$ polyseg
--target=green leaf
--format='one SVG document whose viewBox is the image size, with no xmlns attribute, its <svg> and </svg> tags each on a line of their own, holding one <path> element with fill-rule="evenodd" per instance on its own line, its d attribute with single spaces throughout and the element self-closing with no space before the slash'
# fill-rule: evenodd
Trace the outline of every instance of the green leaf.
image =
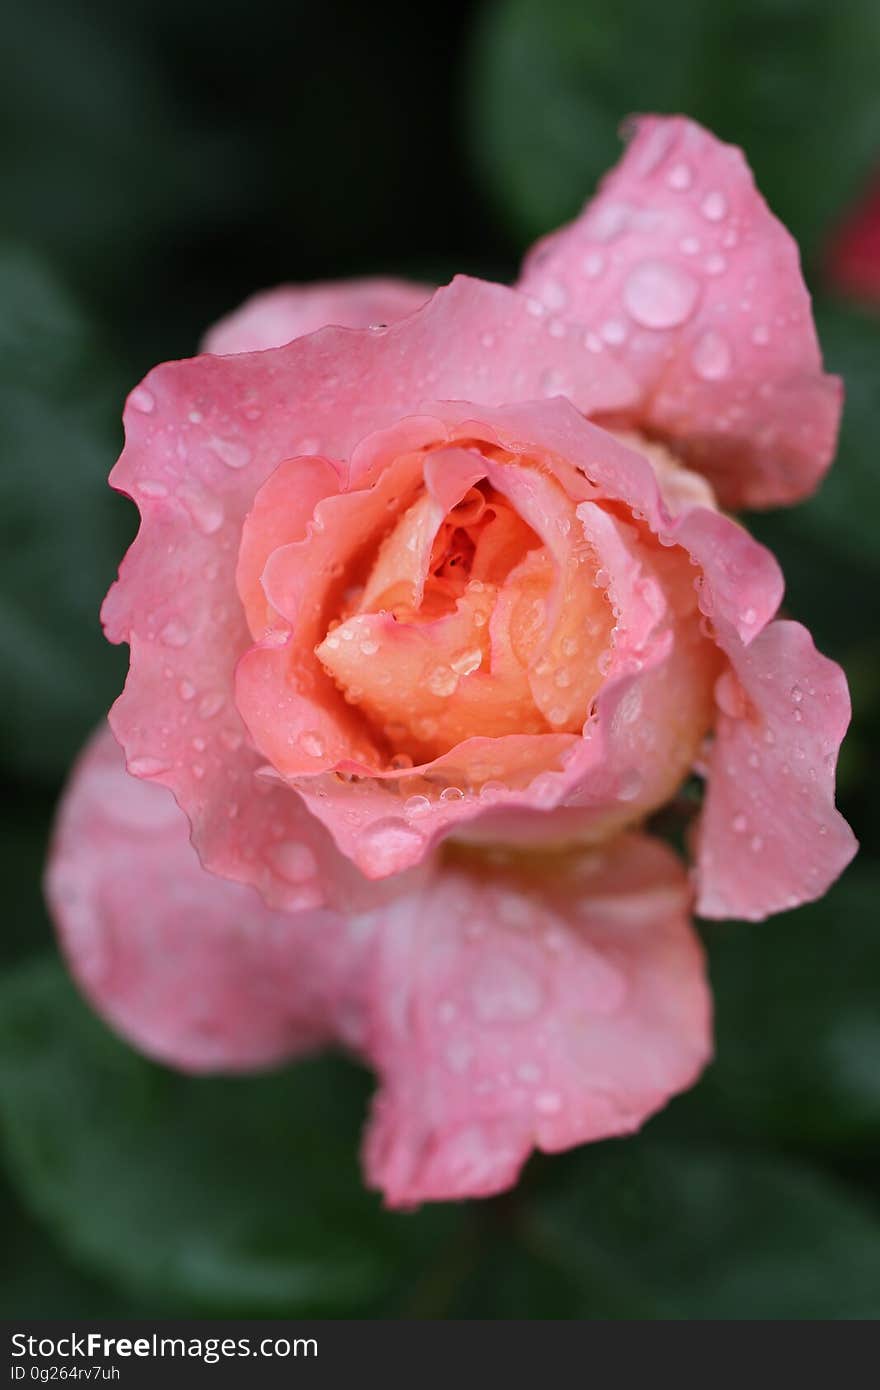
<svg viewBox="0 0 880 1390">
<path fill-rule="evenodd" d="M 140 1297 L 169 1299 L 191 1311 L 263 1316 L 349 1313 L 372 1309 L 406 1289 L 457 1217 L 453 1209 L 432 1209 L 415 1216 L 389 1215 L 363 1187 L 357 1160 L 366 1078 L 339 1058 L 310 1059 L 279 1073 L 244 1079 L 198 1079 L 179 1076 L 136 1056 L 97 1022 L 77 996 L 59 964 L 48 959 L 10 973 L 0 992 L 0 1118 L 14 1179 L 22 1196 L 74 1259 Z"/>
<path fill-rule="evenodd" d="M 0 804 L 0 874 L 4 895 L 3 911 L 0 917 L 0 960 L 5 964 L 45 950 L 52 943 L 52 933 L 42 891 L 42 878 L 50 822 L 54 807 L 52 796 L 24 787 L 7 788 Z"/>
<path fill-rule="evenodd" d="M 716 996 L 717 1060 L 706 1079 L 706 1094 L 726 1128 L 736 1133 L 801 1143 L 877 1143 L 880 1139 L 880 935 L 878 928 L 880 867 L 857 862 L 822 900 L 760 924 L 706 924 L 711 976 Z"/>
<path fill-rule="evenodd" d="M 652 1132 L 665 1136 L 777 1145 L 825 1156 L 869 1152 L 880 1143 L 880 936 L 876 912 L 880 901 L 880 866 L 857 861 L 822 900 L 761 923 L 704 923 L 715 1006 L 716 1057 L 693 1091 L 675 1101 L 654 1123 Z"/>
<path fill-rule="evenodd" d="M 103 641 L 98 618 L 99 605 L 120 561 L 131 524 L 126 505 L 110 493 L 105 480 L 120 443 L 111 421 L 122 396 L 74 302 L 29 254 L 0 248 L 0 553 L 0 701 L 4 714 L 0 743 L 0 760 L 7 768 L 52 777 L 64 768 L 120 688 L 126 657 Z"/>
<path fill-rule="evenodd" d="M 0 1176 L 0 1219 L 3 1231 L 4 1259 L 0 1274 L 0 1318 L 60 1317 L 79 1318 L 96 1316 L 119 1317 L 144 1315 L 147 1310 L 134 1305 L 115 1289 L 83 1274 L 58 1248 L 34 1220 L 24 1213 L 5 1180 Z M 149 1310 L 155 1314 L 162 1310 L 158 1304 Z"/>
<path fill-rule="evenodd" d="M 870 0 L 835 6 L 821 0 L 743 0 L 735 5 L 696 5 L 690 0 L 617 0 L 498 0 L 489 7 L 474 51 L 471 104 L 475 146 L 482 169 L 519 233 L 529 240 L 572 216 L 620 152 L 616 131 L 623 117 L 637 111 L 685 112 L 745 149 L 766 197 L 809 253 L 815 251 L 825 230 L 852 197 L 875 160 L 880 113 L 880 9 Z"/>
<path fill-rule="evenodd" d="M 543 1316 L 592 1319 L 801 1319 L 876 1318 L 880 1312 L 880 1223 L 874 1211 L 813 1170 L 783 1159 L 664 1144 L 642 1136 L 587 1147 L 566 1158 L 545 1160 L 544 1171 L 553 1164 L 552 1181 L 524 1195 L 511 1220 L 513 1236 L 491 1249 L 465 1282 L 452 1316 L 502 1317 Z"/>
</svg>

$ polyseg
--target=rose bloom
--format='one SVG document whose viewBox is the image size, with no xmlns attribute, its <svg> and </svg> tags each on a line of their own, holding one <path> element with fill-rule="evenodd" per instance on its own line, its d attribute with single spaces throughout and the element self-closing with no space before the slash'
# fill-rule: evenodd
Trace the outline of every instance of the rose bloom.
<svg viewBox="0 0 880 1390">
<path fill-rule="evenodd" d="M 829 241 L 826 249 L 825 266 L 828 283 L 838 292 L 875 309 L 880 308 L 880 167 L 865 192 L 846 213 Z"/>
<path fill-rule="evenodd" d="M 799 624 L 777 618 L 783 587 L 777 562 L 724 509 L 792 502 L 814 490 L 833 454 L 842 392 L 823 371 L 795 245 L 759 197 L 742 155 L 684 118 L 638 120 L 625 156 L 578 219 L 533 249 L 515 290 L 462 277 L 441 289 L 378 280 L 283 289 L 258 296 L 208 334 L 201 356 L 157 367 L 127 400 L 125 448 L 111 481 L 139 505 L 142 525 L 103 607 L 107 636 L 132 650 L 126 689 L 80 762 L 62 806 L 48 877 L 49 895 L 72 971 L 99 1012 L 149 1054 L 192 1071 L 263 1066 L 335 1040 L 366 1058 L 382 1078 L 365 1145 L 366 1175 L 392 1205 L 497 1192 L 514 1182 L 526 1155 L 631 1131 L 697 1076 L 711 1053 L 711 1004 L 691 914 L 757 919 L 820 896 L 854 853 L 854 839 L 832 800 L 836 753 L 850 714 L 845 679 Z M 642 827 L 696 769 L 706 791 L 691 835 L 692 869 Z"/>
</svg>

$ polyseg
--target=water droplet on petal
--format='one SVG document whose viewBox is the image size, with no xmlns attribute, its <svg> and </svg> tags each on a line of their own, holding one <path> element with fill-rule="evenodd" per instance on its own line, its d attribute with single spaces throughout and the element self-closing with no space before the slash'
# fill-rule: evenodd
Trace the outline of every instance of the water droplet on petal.
<svg viewBox="0 0 880 1390">
<path fill-rule="evenodd" d="M 748 822 L 746 817 L 743 813 L 739 813 L 733 817 L 732 823 L 732 828 L 735 833 L 741 834 L 746 831 Z"/>
<path fill-rule="evenodd" d="M 210 692 L 203 696 L 199 703 L 198 712 L 201 718 L 205 719 L 209 719 L 216 715 L 223 707 L 225 703 L 225 696 L 220 692 Z"/>
<path fill-rule="evenodd" d="M 541 293 L 541 299 L 547 308 L 553 310 L 561 310 L 566 305 L 568 297 L 565 287 L 559 282 L 555 280 L 548 280 L 543 286 Z"/>
<path fill-rule="evenodd" d="M 448 697 L 453 694 L 458 684 L 458 675 L 449 667 L 439 666 L 432 671 L 428 678 L 428 688 L 434 694 L 442 698 Z"/>
<path fill-rule="evenodd" d="M 363 830 L 360 839 L 362 850 L 362 857 L 377 876 L 392 872 L 413 862 L 420 854 L 425 842 L 422 834 L 400 818 L 387 818 L 375 822 Z"/>
<path fill-rule="evenodd" d="M 129 759 L 127 763 L 127 769 L 132 775 L 142 778 L 149 778 L 161 774 L 169 769 L 170 764 L 167 760 L 154 756 L 144 755 Z"/>
<path fill-rule="evenodd" d="M 283 841 L 272 849 L 270 855 L 272 865 L 281 877 L 294 885 L 307 882 L 315 877 L 318 866 L 314 853 L 307 845 L 293 841 Z"/>
<path fill-rule="evenodd" d="M 720 221 L 725 217 L 727 210 L 727 202 L 723 194 L 718 191 L 711 191 L 706 195 L 701 204 L 701 211 L 707 220 L 715 222 Z"/>
<path fill-rule="evenodd" d="M 404 802 L 403 808 L 405 813 L 412 817 L 419 817 L 429 812 L 431 808 L 431 803 L 428 797 L 421 795 L 413 795 Z"/>
<path fill-rule="evenodd" d="M 669 171 L 665 180 L 668 187 L 676 191 L 683 191 L 690 187 L 692 180 L 692 173 L 690 167 L 683 163 L 676 163 Z"/>
<path fill-rule="evenodd" d="M 305 754 L 310 757 L 319 758 L 323 756 L 325 751 L 325 745 L 322 736 L 316 731 L 304 731 L 299 737 L 299 745 Z"/>
<path fill-rule="evenodd" d="M 542 1092 L 535 1097 L 534 1105 L 536 1110 L 540 1113 L 546 1115 L 553 1115 L 559 1113 L 563 1104 L 561 1096 L 555 1092 Z"/>
<path fill-rule="evenodd" d="M 250 463 L 251 457 L 250 450 L 243 444 L 233 440 L 223 439 L 215 436 L 209 442 L 209 446 L 218 458 L 228 467 L 236 470 L 244 468 Z"/>
<path fill-rule="evenodd" d="M 636 799 L 642 790 L 644 783 L 643 775 L 636 769 L 631 769 L 622 776 L 618 789 L 617 796 L 620 801 L 630 801 Z"/>
<path fill-rule="evenodd" d="M 613 319 L 603 324 L 600 330 L 601 336 L 605 342 L 612 346 L 619 346 L 626 340 L 627 334 L 627 329 L 625 324 L 621 320 Z"/>
<path fill-rule="evenodd" d="M 144 479 L 137 482 L 136 487 L 139 494 L 149 498 L 161 498 L 168 496 L 168 489 L 166 485 L 158 480 L 148 479 Z"/>
<path fill-rule="evenodd" d="M 200 531 L 206 535 L 213 535 L 220 529 L 224 520 L 224 509 L 221 501 L 207 492 L 191 484 L 187 484 L 177 489 L 177 495 Z"/>
<path fill-rule="evenodd" d="M 635 321 L 645 327 L 656 329 L 670 328 L 684 323 L 694 310 L 699 294 L 699 285 L 693 276 L 676 266 L 659 261 L 645 261 L 634 269 L 627 278 L 623 291 L 623 301 L 628 312 Z"/>
<path fill-rule="evenodd" d="M 153 412 L 156 404 L 154 395 L 149 389 L 144 386 L 140 385 L 133 390 L 130 394 L 129 399 L 130 404 L 136 409 L 142 413 L 148 414 Z"/>
<path fill-rule="evenodd" d="M 451 669 L 460 676 L 471 674 L 480 667 L 482 660 L 482 651 L 478 648 L 460 653 L 451 663 Z"/>
<path fill-rule="evenodd" d="M 189 630 L 179 619 L 172 619 L 164 626 L 159 635 L 164 645 L 175 648 L 181 648 L 187 645 L 191 635 Z"/>
<path fill-rule="evenodd" d="M 691 358 L 694 369 L 701 378 L 708 381 L 722 380 L 730 369 L 732 358 L 731 350 L 727 341 L 721 334 L 714 330 L 709 330 L 702 335 L 695 345 Z"/>
</svg>

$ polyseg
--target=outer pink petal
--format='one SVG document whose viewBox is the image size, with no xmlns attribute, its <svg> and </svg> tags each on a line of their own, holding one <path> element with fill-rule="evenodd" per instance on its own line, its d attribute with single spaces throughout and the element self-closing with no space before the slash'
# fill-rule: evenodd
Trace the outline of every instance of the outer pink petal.
<svg viewBox="0 0 880 1390">
<path fill-rule="evenodd" d="M 704 916 L 757 919 L 820 897 L 851 860 L 858 846 L 851 830 L 834 806 L 834 781 L 838 749 L 849 721 L 850 705 L 845 676 L 837 665 L 816 651 L 809 633 L 797 622 L 775 621 L 748 646 L 732 654 L 741 689 L 723 692 L 714 748 L 709 763 L 707 789 L 697 842 L 698 911 Z"/>
<path fill-rule="evenodd" d="M 71 970 L 96 1010 L 149 1055 L 191 1071 L 248 1068 L 272 1063 L 337 1036 L 358 1040 L 358 1006 L 354 984 L 362 964 L 359 947 L 336 915 L 316 909 L 284 914 L 271 912 L 252 889 L 219 879 L 203 871 L 188 840 L 188 824 L 167 790 L 127 775 L 120 748 L 105 727 L 92 738 L 75 770 L 60 808 L 47 875 L 47 895 Z M 313 868 L 306 849 L 286 849 L 287 876 L 303 881 L 305 904 Z"/>
<path fill-rule="evenodd" d="M 495 1193 L 512 1185 L 532 1148 L 552 1151 L 634 1130 L 672 1096 L 693 1082 L 710 1055 L 710 1004 L 700 946 L 688 920 L 689 895 L 684 871 L 670 850 L 646 837 L 624 836 L 602 856 L 557 856 L 530 871 L 507 864 L 448 867 L 427 891 L 402 898 L 380 916 L 366 1046 L 385 1083 L 377 1099 L 365 1151 L 368 1178 L 393 1206 Z"/>
<path fill-rule="evenodd" d="M 296 338 L 330 325 L 351 328 L 368 328 L 374 325 L 394 323 L 412 313 L 428 300 L 433 292 L 430 286 L 395 279 L 370 278 L 282 286 L 254 295 L 208 330 L 202 342 L 202 351 L 220 355 L 255 351 L 282 346 Z"/>
<path fill-rule="evenodd" d="M 605 342 L 640 382 L 643 396 L 630 421 L 668 439 L 689 464 L 710 477 L 724 505 L 765 506 L 796 501 L 814 490 L 833 457 L 841 402 L 840 382 L 823 374 L 809 297 L 801 277 L 797 246 L 760 197 L 742 153 L 685 118 L 640 117 L 626 154 L 576 221 L 538 243 L 527 258 L 519 285 L 558 316 L 586 326 L 595 343 Z"/>
<path fill-rule="evenodd" d="M 564 389 L 582 410 L 617 408 L 631 398 L 630 378 L 605 355 L 575 354 L 531 313 L 524 297 L 501 287 L 462 278 L 437 293 L 421 311 L 377 333 L 330 327 L 274 350 L 226 357 L 206 356 L 160 366 L 130 395 L 125 414 L 126 445 L 110 481 L 138 502 L 143 523 L 104 605 L 103 618 L 109 640 L 130 642 L 131 666 L 125 690 L 110 714 L 132 772 L 169 785 L 192 821 L 195 843 L 206 868 L 255 885 L 282 906 L 288 888 L 264 854 L 278 826 L 285 838 L 304 839 L 316 855 L 327 895 L 347 898 L 355 888 L 293 789 L 254 778 L 263 761 L 251 746 L 232 698 L 235 662 L 251 643 L 235 584 L 236 555 L 245 516 L 265 478 L 284 460 L 320 452 L 331 460 L 348 460 L 359 440 L 416 412 L 426 394 L 495 402 Z"/>
</svg>

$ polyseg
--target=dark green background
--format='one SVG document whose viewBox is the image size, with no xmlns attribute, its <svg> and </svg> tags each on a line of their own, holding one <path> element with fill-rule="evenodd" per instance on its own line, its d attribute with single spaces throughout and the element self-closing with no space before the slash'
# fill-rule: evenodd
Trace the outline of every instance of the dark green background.
<svg viewBox="0 0 880 1390">
<path fill-rule="evenodd" d="M 350 0 L 125 0 L 16 0 L 6 8 L 0 114 L 0 616 L 3 931 L 0 940 L 0 1220 L 4 1233 L 0 1312 L 9 1315 L 179 1314 L 674 1318 L 872 1318 L 880 1314 L 880 878 L 874 786 L 880 694 L 878 655 L 880 316 L 834 300 L 822 276 L 822 250 L 828 231 L 880 157 L 880 10 L 874 0 L 752 0 L 704 5 L 694 0 L 519 0 L 429 7 Z M 118 444 L 121 397 L 154 360 L 190 353 L 203 327 L 254 289 L 280 281 L 379 271 L 445 279 L 457 269 L 509 279 L 530 238 L 572 214 L 618 151 L 616 126 L 631 109 L 686 110 L 745 147 L 767 195 L 802 243 L 829 363 L 847 378 L 848 402 L 839 463 L 818 497 L 795 512 L 754 519 L 757 532 L 780 553 L 789 580 L 787 607 L 849 671 L 856 715 L 840 768 L 840 801 L 865 845 L 860 859 L 822 903 L 762 924 L 705 927 L 718 1006 L 718 1060 L 701 1084 L 633 1138 L 531 1163 L 517 1191 L 493 1201 L 392 1216 L 361 1188 L 355 1152 L 370 1081 L 350 1063 L 327 1057 L 261 1079 L 192 1081 L 145 1062 L 113 1038 L 79 1001 L 56 959 L 38 885 L 51 812 L 70 757 L 119 689 L 126 656 L 101 642 L 96 610 L 133 526 L 131 511 L 104 486 Z"/>
</svg>

